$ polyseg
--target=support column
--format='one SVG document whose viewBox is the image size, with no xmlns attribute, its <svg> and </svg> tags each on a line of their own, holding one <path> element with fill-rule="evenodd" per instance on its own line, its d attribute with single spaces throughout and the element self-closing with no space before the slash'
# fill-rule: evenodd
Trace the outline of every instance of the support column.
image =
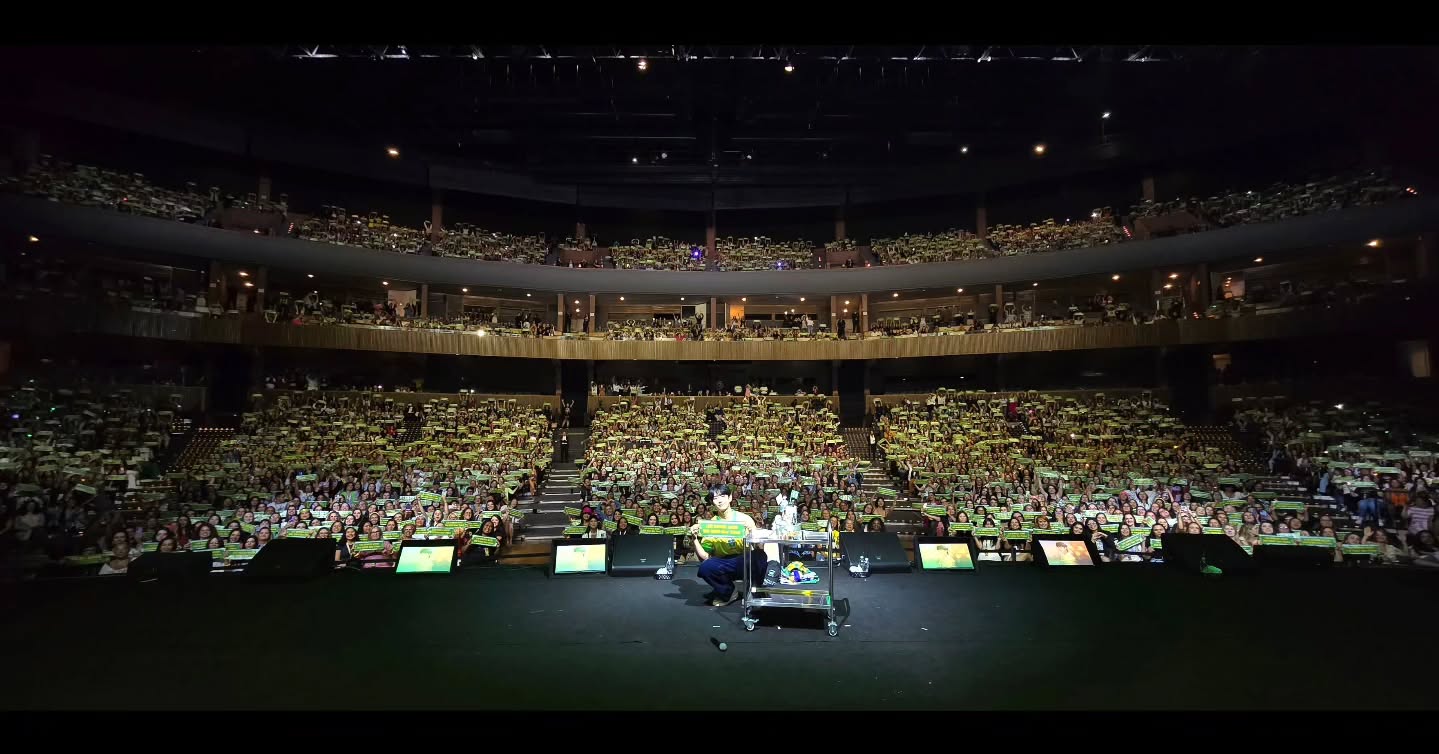
<svg viewBox="0 0 1439 754">
<path fill-rule="evenodd" d="M 713 259 L 716 253 L 716 238 L 717 238 L 715 213 L 712 211 L 708 214 L 705 232 L 706 255 L 708 259 Z"/>
<path fill-rule="evenodd" d="M 1156 200 L 1155 183 L 1152 175 L 1145 175 L 1142 180 L 1142 196 L 1144 200 L 1152 202 Z"/>
<path fill-rule="evenodd" d="M 567 301 L 564 293 L 557 293 L 557 316 L 556 327 L 559 333 L 563 334 L 567 311 L 566 307 Z"/>
<path fill-rule="evenodd" d="M 1005 368 L 1006 362 L 1006 354 L 998 354 L 996 357 L 995 370 L 996 388 L 999 392 L 1006 390 Z"/>
<path fill-rule="evenodd" d="M 705 318 L 703 324 L 706 327 L 716 327 L 716 323 L 724 324 L 723 318 L 717 318 L 716 297 L 710 297 L 708 301 L 708 307 L 705 314 Z"/>
<path fill-rule="evenodd" d="M 840 297 L 831 295 L 830 300 L 830 315 L 829 317 L 830 333 L 837 333 L 838 318 Z"/>
<path fill-rule="evenodd" d="M 556 400 L 555 409 L 557 418 L 562 410 L 563 404 L 562 373 L 562 362 L 558 359 L 552 359 L 554 375 L 555 394 Z"/>
<path fill-rule="evenodd" d="M 831 393 L 837 405 L 839 401 L 839 384 L 838 386 L 840 364 L 840 360 L 831 360 Z"/>
<path fill-rule="evenodd" d="M 1439 247 L 1439 233 L 1430 232 L 1421 234 L 1416 250 L 1414 270 L 1414 276 L 1416 280 L 1428 280 L 1431 274 L 1436 247 Z"/>
<path fill-rule="evenodd" d="M 266 294 L 266 290 L 268 283 L 268 266 L 260 266 L 256 272 L 255 277 L 255 294 L 254 301 L 256 314 L 263 314 L 265 308 Z"/>
<path fill-rule="evenodd" d="M 429 287 L 428 283 L 421 283 L 419 291 L 420 298 L 419 305 L 420 316 L 424 318 L 428 318 L 430 309 L 429 297 Z"/>
<path fill-rule="evenodd" d="M 266 172 L 262 172 L 258 181 L 258 198 L 263 201 L 270 199 L 272 187 L 272 182 L 270 177 Z"/>
<path fill-rule="evenodd" d="M 1195 308 L 1202 316 L 1212 302 L 1211 278 L 1208 263 L 1200 263 L 1197 267 L 1195 273 L 1195 279 L 1190 287 L 1195 297 Z"/>
<path fill-rule="evenodd" d="M 844 241 L 847 237 L 845 207 L 842 205 L 836 208 L 835 221 L 835 235 L 834 240 L 839 241 Z"/>
<path fill-rule="evenodd" d="M 436 243 L 441 240 L 442 233 L 443 213 L 443 192 L 440 190 L 435 190 L 432 195 L 430 239 L 432 243 Z"/>
<path fill-rule="evenodd" d="M 867 293 L 862 293 L 860 299 L 860 329 L 861 337 L 865 337 L 869 329 L 869 299 Z"/>
<path fill-rule="evenodd" d="M 981 204 L 976 210 L 976 233 L 978 237 L 982 239 L 987 238 L 987 208 Z"/>
<path fill-rule="evenodd" d="M 1005 310 L 1004 306 L 1003 291 L 1003 287 L 1001 283 L 994 286 L 994 303 L 998 306 L 996 323 L 1003 324 L 1005 319 L 1004 314 Z"/>
<path fill-rule="evenodd" d="M 224 267 L 217 260 L 211 260 L 209 269 L 208 284 L 208 289 L 206 293 L 206 302 L 208 306 L 221 306 L 224 294 Z"/>
<path fill-rule="evenodd" d="M 863 375 L 863 405 L 865 414 L 869 414 L 871 403 L 871 373 L 873 365 L 873 360 L 866 360 L 864 364 Z"/>
<path fill-rule="evenodd" d="M 586 321 L 587 322 L 586 335 L 593 335 L 597 318 L 596 313 L 596 299 L 595 294 L 588 294 L 588 305 Z"/>
</svg>

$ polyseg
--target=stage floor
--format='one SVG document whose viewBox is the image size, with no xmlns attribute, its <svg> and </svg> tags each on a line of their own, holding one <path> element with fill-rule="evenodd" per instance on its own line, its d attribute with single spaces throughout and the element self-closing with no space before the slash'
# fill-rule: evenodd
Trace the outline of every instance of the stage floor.
<svg viewBox="0 0 1439 754">
<path fill-rule="evenodd" d="M 687 565 L 670 581 L 589 576 L 550 578 L 537 569 L 485 569 L 434 577 L 344 572 L 301 585 L 256 585 L 219 575 L 191 588 L 105 579 L 23 584 L 9 591 L 0 644 L 8 679 L 0 698 L 4 708 L 489 709 L 696 710 L 715 706 L 769 709 L 957 709 L 1432 708 L 1439 705 L 1439 655 L 1404 650 L 1410 631 L 1421 631 L 1439 616 L 1439 573 L 1385 570 L 1271 571 L 1248 577 L 1212 579 L 1150 566 L 1050 572 L 1024 563 L 987 568 L 977 573 L 913 573 L 837 580 L 842 626 L 838 638 L 826 635 L 820 613 L 774 610 L 755 632 L 743 631 L 739 602 L 719 610 L 700 603 L 707 588 Z"/>
</svg>

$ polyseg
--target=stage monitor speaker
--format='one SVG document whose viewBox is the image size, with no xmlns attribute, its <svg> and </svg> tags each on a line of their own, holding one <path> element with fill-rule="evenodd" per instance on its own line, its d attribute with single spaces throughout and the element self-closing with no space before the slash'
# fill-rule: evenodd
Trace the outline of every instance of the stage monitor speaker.
<svg viewBox="0 0 1439 754">
<path fill-rule="evenodd" d="M 1291 545 L 1285 546 L 1257 545 L 1254 549 L 1253 560 L 1257 566 L 1265 568 L 1304 569 L 1315 569 L 1328 568 L 1333 565 L 1334 550 L 1324 547 Z"/>
<path fill-rule="evenodd" d="M 610 563 L 609 572 L 611 576 L 653 576 L 657 570 L 667 565 L 675 547 L 675 537 L 671 535 L 645 534 L 610 537 Z"/>
<path fill-rule="evenodd" d="M 862 557 L 868 558 L 871 573 L 908 573 L 911 569 L 911 564 L 901 545 L 897 535 L 891 532 L 841 532 L 840 537 L 840 545 L 846 565 L 851 566 L 859 564 Z"/>
<path fill-rule="evenodd" d="M 311 579 L 322 575 L 334 569 L 335 561 L 336 541 L 332 539 L 315 539 L 286 538 L 273 540 L 260 549 L 251 560 L 244 572 L 247 579 L 254 581 L 293 582 Z"/>
<path fill-rule="evenodd" d="M 212 566 L 212 557 L 210 553 L 180 551 L 182 552 L 153 552 L 145 553 L 128 565 L 127 572 L 131 579 L 145 581 L 156 579 L 171 581 L 203 578 L 210 573 Z"/>
<path fill-rule="evenodd" d="M 1193 534 L 1173 532 L 1164 534 L 1162 551 L 1164 563 L 1187 571 L 1198 572 L 1206 565 L 1217 567 L 1224 573 L 1253 572 L 1257 566 L 1254 560 L 1231 538 L 1222 534 Z"/>
</svg>

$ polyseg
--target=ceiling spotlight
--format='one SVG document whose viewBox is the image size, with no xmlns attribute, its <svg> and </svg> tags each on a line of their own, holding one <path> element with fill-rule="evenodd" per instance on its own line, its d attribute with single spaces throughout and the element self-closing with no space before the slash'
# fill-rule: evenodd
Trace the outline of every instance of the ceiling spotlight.
<svg viewBox="0 0 1439 754">
<path fill-rule="evenodd" d="M 806 301 L 805 297 L 800 297 L 799 301 L 803 303 L 804 302 Z"/>
<path fill-rule="evenodd" d="M 1102 119 L 1109 119 L 1111 116 L 1111 112 L 1109 111 L 1104 111 L 1101 116 Z"/>
<path fill-rule="evenodd" d="M 1340 403 L 1336 404 L 1334 404 L 1334 408 L 1338 410 L 1343 410 L 1344 408 L 1344 404 Z"/>
<path fill-rule="evenodd" d="M 966 145 L 963 146 L 961 146 L 960 150 L 959 150 L 961 154 L 967 154 L 970 148 Z"/>
<path fill-rule="evenodd" d="M 641 57 L 637 62 L 637 66 L 638 70 L 642 71 L 646 71 L 648 67 L 647 59 Z"/>
<path fill-rule="evenodd" d="M 752 153 L 748 153 L 745 157 L 746 160 L 751 160 L 754 158 L 753 157 Z"/>
<path fill-rule="evenodd" d="M 849 309 L 847 308 L 846 308 L 842 311 L 845 313 L 849 313 Z"/>
<path fill-rule="evenodd" d="M 382 285 L 384 286 L 388 286 L 389 285 L 388 281 L 382 281 Z"/>
<path fill-rule="evenodd" d="M 667 153 L 662 151 L 660 155 L 661 160 L 662 159 L 667 159 L 668 156 Z"/>
<path fill-rule="evenodd" d="M 1170 273 L 1168 277 L 1172 280 L 1177 278 L 1179 277 L 1179 273 Z"/>
<path fill-rule="evenodd" d="M 1091 218 L 1093 219 L 1098 218 L 1100 214 L 1098 210 L 1093 210 L 1091 213 Z"/>
<path fill-rule="evenodd" d="M 850 303 L 850 301 L 849 300 L 845 300 L 844 303 L 845 305 L 849 305 Z"/>
<path fill-rule="evenodd" d="M 1263 257 L 1255 257 L 1253 260 L 1254 263 L 1263 263 L 1264 259 Z"/>
<path fill-rule="evenodd" d="M 398 148 L 392 146 L 387 148 L 386 152 L 389 157 L 394 158 L 398 158 L 400 154 Z"/>
<path fill-rule="evenodd" d="M 624 301 L 625 299 L 625 297 L 624 296 L 620 296 L 619 299 L 620 301 Z"/>
<path fill-rule="evenodd" d="M 896 298 L 900 295 L 899 294 L 898 292 L 894 292 L 893 294 L 892 292 L 892 297 Z"/>
<path fill-rule="evenodd" d="M 527 292 L 525 295 L 527 296 L 525 297 L 531 297 L 532 295 L 532 294 Z"/>
<path fill-rule="evenodd" d="M 791 73 L 795 70 L 795 66 L 791 63 L 786 63 L 783 70 L 787 73 Z"/>
<path fill-rule="evenodd" d="M 680 297 L 679 301 L 684 301 L 685 299 L 685 297 Z"/>
<path fill-rule="evenodd" d="M 462 292 L 467 294 L 469 289 L 466 287 L 462 287 Z"/>
<path fill-rule="evenodd" d="M 747 297 L 742 297 L 741 300 L 743 302 L 747 302 Z"/>
<path fill-rule="evenodd" d="M 1037 155 L 1041 155 L 1045 154 L 1047 148 L 1045 144 L 1041 143 L 1034 145 L 1033 152 Z"/>
<path fill-rule="evenodd" d="M 245 281 L 244 284 L 245 287 L 253 287 L 253 283 L 249 281 Z"/>
<path fill-rule="evenodd" d="M 307 274 L 307 278 L 312 279 L 315 277 L 314 274 Z"/>
<path fill-rule="evenodd" d="M 575 300 L 573 303 L 576 305 L 579 305 L 579 300 Z"/>
<path fill-rule="evenodd" d="M 1118 274 L 1113 274 L 1111 280 L 1116 281 L 1120 280 L 1120 275 Z"/>
<path fill-rule="evenodd" d="M 1372 248 L 1376 248 L 1380 246 L 1381 242 L 1379 239 L 1371 239 L 1366 245 Z M 35 240 L 32 235 L 32 241 Z"/>
<path fill-rule="evenodd" d="M 636 156 L 632 156 L 631 160 L 632 164 L 637 164 L 638 162 L 638 157 Z"/>
<path fill-rule="evenodd" d="M 1162 287 L 1166 290 L 1172 289 L 1173 288 L 1173 284 L 1169 284 L 1167 283 Z"/>
<path fill-rule="evenodd" d="M 29 235 L 27 240 L 31 243 L 36 243 L 40 240 L 38 237 L 33 235 Z"/>
<path fill-rule="evenodd" d="M 241 277 L 248 277 L 249 273 L 245 271 L 239 271 L 238 274 Z"/>
<path fill-rule="evenodd" d="M 1038 282 L 1034 282 L 1031 286 L 1036 287 L 1040 284 Z"/>
<path fill-rule="evenodd" d="M 964 290 L 961 286 L 960 288 L 957 288 L 957 293 L 963 293 L 963 289 Z"/>
</svg>

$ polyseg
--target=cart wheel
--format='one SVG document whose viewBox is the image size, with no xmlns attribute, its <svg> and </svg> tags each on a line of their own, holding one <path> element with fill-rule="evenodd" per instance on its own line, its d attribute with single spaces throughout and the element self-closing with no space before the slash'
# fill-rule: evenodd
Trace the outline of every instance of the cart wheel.
<svg viewBox="0 0 1439 754">
<path fill-rule="evenodd" d="M 746 631 L 754 631 L 756 627 L 757 621 L 751 618 L 742 619 Z"/>
<path fill-rule="evenodd" d="M 829 636 L 833 637 L 837 636 L 838 630 L 838 624 L 832 621 L 827 623 L 827 632 Z"/>
</svg>

